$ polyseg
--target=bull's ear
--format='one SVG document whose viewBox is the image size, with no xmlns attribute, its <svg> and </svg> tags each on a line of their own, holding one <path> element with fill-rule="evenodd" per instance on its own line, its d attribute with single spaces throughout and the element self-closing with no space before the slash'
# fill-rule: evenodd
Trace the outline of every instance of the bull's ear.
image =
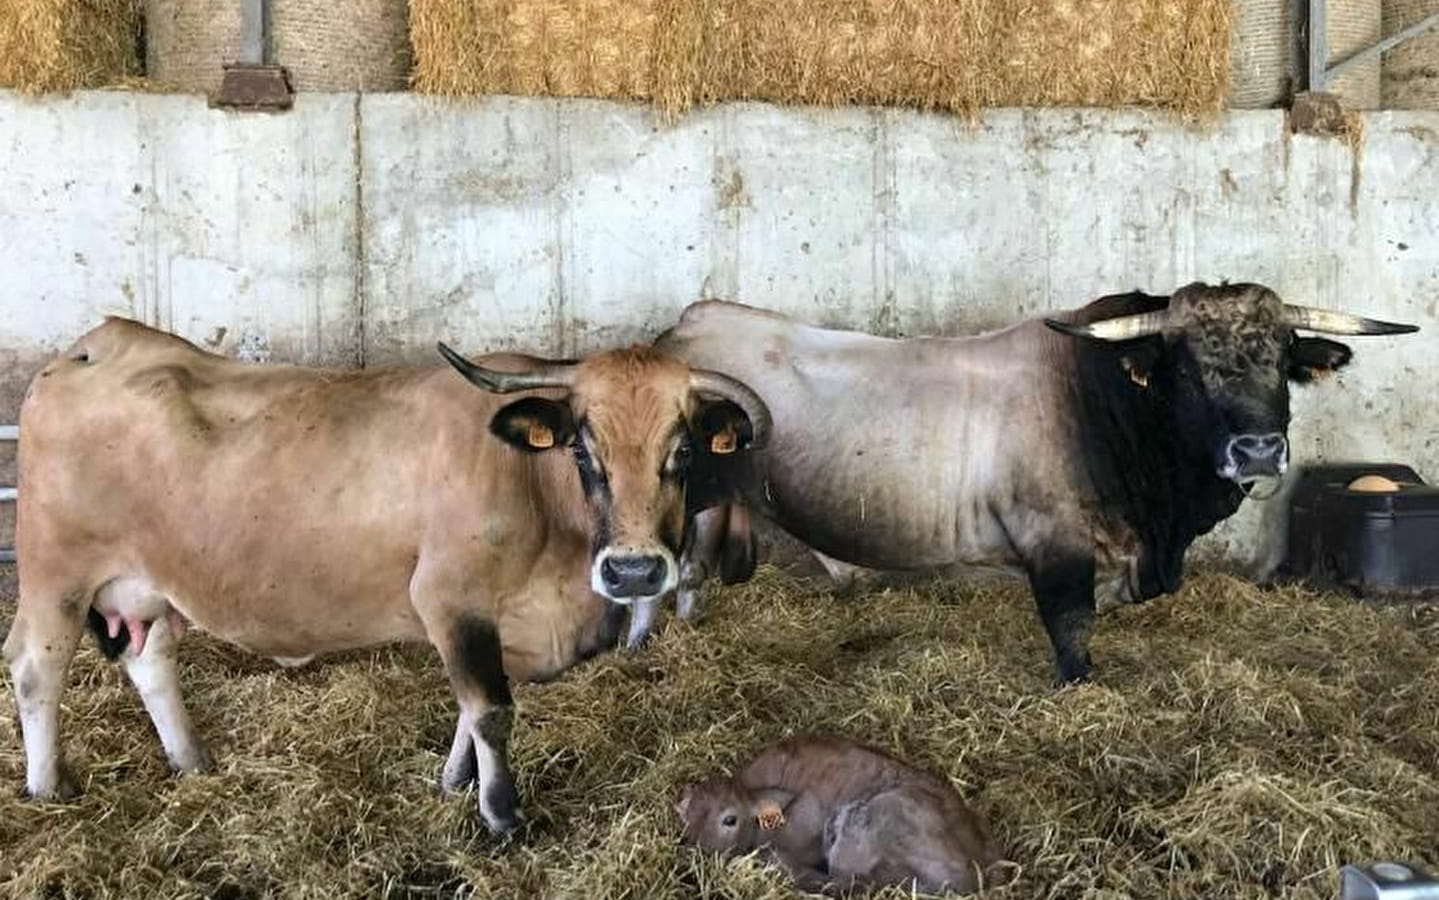
<svg viewBox="0 0 1439 900">
<path fill-rule="evenodd" d="M 729 401 L 705 401 L 694 417 L 694 429 L 700 445 L 711 453 L 719 455 L 729 454 L 748 445 L 753 440 L 753 430 L 750 420 L 738 405 Z"/>
<path fill-rule="evenodd" d="M 1162 351 L 1162 345 L 1157 341 L 1146 341 L 1124 351 L 1119 361 L 1121 367 L 1132 382 L 1140 388 L 1148 388 L 1151 374 L 1158 362 Z"/>
<path fill-rule="evenodd" d="M 1304 337 L 1295 339 L 1291 347 L 1287 374 L 1289 379 L 1302 383 L 1310 382 L 1333 372 L 1347 364 L 1353 355 L 1351 349 L 1345 344 L 1324 338 Z"/>
<path fill-rule="evenodd" d="M 491 420 L 490 429 L 495 435 L 511 445 L 525 451 L 537 452 L 569 444 L 575 433 L 573 416 L 567 404 L 539 397 L 526 397 L 502 407 Z"/>
</svg>

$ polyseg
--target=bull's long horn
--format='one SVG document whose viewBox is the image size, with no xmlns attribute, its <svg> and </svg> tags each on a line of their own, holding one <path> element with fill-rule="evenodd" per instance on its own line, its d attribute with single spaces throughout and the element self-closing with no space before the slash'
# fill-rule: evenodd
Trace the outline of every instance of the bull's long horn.
<svg viewBox="0 0 1439 900">
<path fill-rule="evenodd" d="M 487 391 L 504 394 L 527 389 L 567 387 L 572 384 L 575 367 L 573 363 L 538 362 L 534 368 L 520 372 L 504 372 L 476 365 L 454 351 L 443 342 L 438 342 L 437 347 L 441 355 L 461 374 L 472 383 Z"/>
<path fill-rule="evenodd" d="M 1165 325 L 1167 312 L 1162 310 L 1115 317 L 1086 324 L 1069 323 L 1047 318 L 1044 322 L 1051 328 L 1071 336 L 1109 341 L 1125 341 L 1159 333 Z"/>
<path fill-rule="evenodd" d="M 692 370 L 690 376 L 690 387 L 694 392 L 715 396 L 735 403 L 748 416 L 752 430 L 751 448 L 757 449 L 765 445 L 772 430 L 772 418 L 767 406 L 757 393 L 741 382 L 728 376 L 710 370 Z"/>
<path fill-rule="evenodd" d="M 1346 313 L 1285 303 L 1285 320 L 1292 328 L 1342 335 L 1383 335 L 1412 333 L 1418 331 L 1418 326 L 1386 322 Z"/>
</svg>

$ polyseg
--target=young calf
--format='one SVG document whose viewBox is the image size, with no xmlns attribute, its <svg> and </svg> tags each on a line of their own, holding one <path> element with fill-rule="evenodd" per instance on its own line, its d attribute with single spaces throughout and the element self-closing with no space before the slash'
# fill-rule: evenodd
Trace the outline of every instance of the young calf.
<svg viewBox="0 0 1439 900">
<path fill-rule="evenodd" d="M 742 854 L 763 846 L 803 889 L 838 894 L 890 885 L 911 885 L 925 892 L 952 891 L 969 892 L 994 881 L 1000 852 L 984 823 L 969 810 L 948 782 L 913 768 L 880 751 L 836 736 L 796 736 L 766 750 L 731 778 L 716 776 L 686 787 L 677 806 L 685 842 L 728 854 Z"/>
</svg>

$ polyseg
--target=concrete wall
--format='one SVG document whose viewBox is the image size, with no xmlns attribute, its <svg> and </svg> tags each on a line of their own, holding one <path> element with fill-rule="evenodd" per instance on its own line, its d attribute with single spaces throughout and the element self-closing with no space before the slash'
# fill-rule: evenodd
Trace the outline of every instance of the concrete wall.
<svg viewBox="0 0 1439 900">
<path fill-rule="evenodd" d="M 1351 309 L 1424 326 L 1418 337 L 1356 339 L 1357 358 L 1347 375 L 1298 395 L 1293 437 L 1297 459 L 1390 458 L 1412 462 L 1439 481 L 1439 404 L 1432 403 L 1439 346 L 1439 113 L 1367 113 L 1362 146 L 1288 132 L 1283 111 L 1234 112 L 1203 128 L 1138 111 L 1000 110 L 969 126 L 950 118 L 893 110 L 810 110 L 738 104 L 699 112 L 665 128 L 646 109 L 601 102 L 502 98 L 455 102 L 405 95 L 303 95 L 288 115 L 239 115 L 211 110 L 198 98 L 105 92 L 35 100 L 0 94 L 0 363 L 0 421 L 13 420 L 20 390 L 36 364 L 110 311 L 144 319 L 229 354 L 330 364 L 430 361 L 437 337 L 474 351 L 508 346 L 561 355 L 654 336 L 692 299 L 719 295 L 794 313 L 818 322 L 894 334 L 970 331 L 1134 286 L 1161 293 L 1193 279 L 1262 280 L 1292 301 Z M 1252 507 L 1208 546 L 1233 556 L 1255 555 L 1265 507 Z"/>
</svg>

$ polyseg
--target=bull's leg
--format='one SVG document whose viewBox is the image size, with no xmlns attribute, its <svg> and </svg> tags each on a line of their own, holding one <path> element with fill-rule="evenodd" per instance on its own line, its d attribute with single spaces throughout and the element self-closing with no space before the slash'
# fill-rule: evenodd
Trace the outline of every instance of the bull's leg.
<svg viewBox="0 0 1439 900">
<path fill-rule="evenodd" d="M 212 766 L 210 755 L 197 735 L 181 695 L 176 658 L 179 637 L 173 616 L 162 616 L 152 622 L 142 650 L 137 653 L 133 643 L 128 645 L 121 656 L 127 675 L 139 694 L 159 737 L 171 768 L 181 772 L 199 772 L 209 770 Z"/>
<path fill-rule="evenodd" d="M 3 655 L 8 662 L 21 726 L 27 766 L 26 784 L 29 795 L 44 799 L 72 797 L 78 792 L 67 770 L 59 740 L 59 716 L 61 695 L 67 682 L 69 666 L 84 625 L 89 598 L 81 591 L 62 593 L 38 592 L 23 585 L 12 628 L 3 646 Z"/>
<path fill-rule="evenodd" d="M 876 575 L 875 571 L 830 557 L 815 550 L 810 551 L 825 569 L 834 584 L 834 593 L 840 597 L 845 597 L 864 585 Z"/>
<path fill-rule="evenodd" d="M 704 582 L 719 571 L 728 525 L 728 509 L 721 506 L 703 510 L 695 516 L 688 544 L 681 555 L 681 568 L 677 589 L 676 615 L 683 620 L 694 619 L 700 612 L 700 603 Z"/>
<path fill-rule="evenodd" d="M 479 813 L 488 827 L 497 834 L 511 831 L 523 821 L 508 761 L 508 744 L 513 718 L 513 706 L 508 679 L 504 671 L 502 649 L 498 632 L 493 622 L 472 613 L 462 613 L 443 623 L 426 623 L 427 630 L 443 629 L 443 634 L 431 634 L 440 652 L 460 707 L 455 738 L 442 775 L 442 783 L 452 790 L 477 780 Z"/>
<path fill-rule="evenodd" d="M 1055 653 L 1058 685 L 1087 680 L 1090 668 L 1088 642 L 1095 611 L 1094 594 L 1095 564 L 1092 556 L 1077 554 L 1059 555 L 1030 562 L 1027 566 L 1031 588 L 1036 600 L 1039 614 L 1049 636 Z"/>
</svg>

